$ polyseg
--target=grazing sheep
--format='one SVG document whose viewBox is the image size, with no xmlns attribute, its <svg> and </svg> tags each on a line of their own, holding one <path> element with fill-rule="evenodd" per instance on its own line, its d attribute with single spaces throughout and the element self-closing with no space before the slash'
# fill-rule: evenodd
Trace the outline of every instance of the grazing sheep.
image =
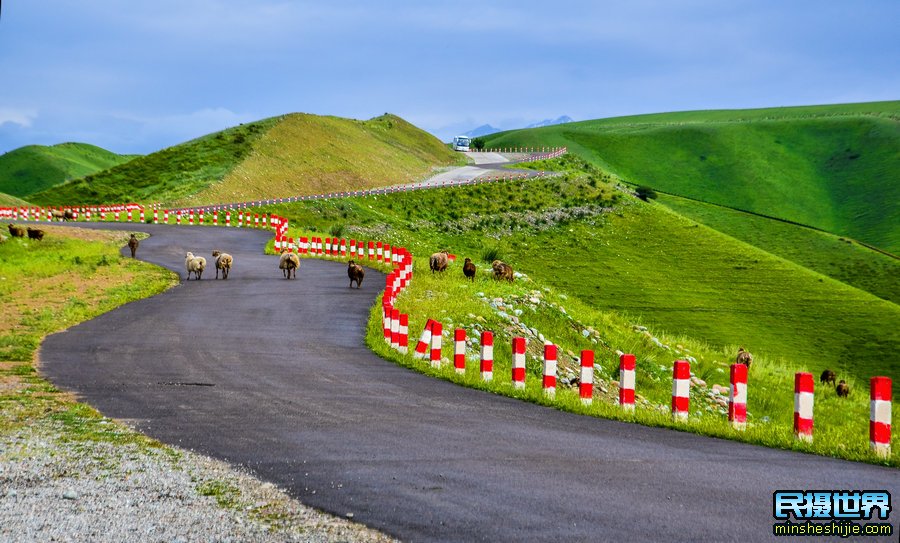
<svg viewBox="0 0 900 543">
<path fill-rule="evenodd" d="M 514 280 L 514 272 L 512 267 L 505 263 L 499 260 L 494 260 L 491 265 L 494 273 L 494 278 L 498 280 L 504 279 L 512 283 Z"/>
<path fill-rule="evenodd" d="M 39 240 L 38 241 L 42 240 L 45 234 L 44 230 L 28 227 L 27 232 L 29 239 Z"/>
<path fill-rule="evenodd" d="M 10 223 L 8 227 L 11 236 L 24 238 L 26 234 L 26 230 L 25 227 L 14 225 Z"/>
<path fill-rule="evenodd" d="M 752 354 L 747 351 L 742 347 L 740 347 L 737 354 L 736 359 L 736 363 L 746 365 L 748 370 L 749 370 L 753 360 Z"/>
<path fill-rule="evenodd" d="M 216 258 L 215 266 L 216 268 L 216 279 L 218 279 L 219 270 L 222 270 L 223 279 L 227 280 L 228 275 L 233 263 L 233 258 L 230 254 L 224 253 L 218 250 L 214 250 L 211 255 Z"/>
<path fill-rule="evenodd" d="M 466 258 L 463 267 L 463 272 L 465 277 L 471 279 L 472 283 L 475 281 L 476 271 L 476 266 L 472 263 L 471 258 Z"/>
<path fill-rule="evenodd" d="M 845 398 L 849 396 L 850 389 L 848 384 L 844 380 L 840 380 L 836 386 L 836 392 L 838 397 L 845 397 Z"/>
<path fill-rule="evenodd" d="M 357 281 L 357 289 L 361 288 L 361 283 L 364 278 L 364 269 L 360 265 L 356 264 L 354 260 L 350 260 L 348 263 L 348 275 L 350 279 L 350 283 L 348 288 L 352 288 L 353 281 Z"/>
<path fill-rule="evenodd" d="M 820 381 L 822 384 L 826 384 L 830 382 L 835 387 L 836 380 L 836 376 L 835 372 L 829 369 L 825 369 L 822 373 L 820 377 Z"/>
<path fill-rule="evenodd" d="M 66 209 L 65 211 L 64 209 L 63 217 L 64 221 L 68 222 L 72 220 L 75 220 L 75 212 L 70 209 Z"/>
<path fill-rule="evenodd" d="M 135 258 L 136 252 L 138 248 L 139 244 L 139 240 L 136 238 L 135 234 L 132 233 L 130 238 L 128 242 L 128 246 L 130 249 L 132 258 Z"/>
<path fill-rule="evenodd" d="M 286 252 L 281 255 L 278 268 L 283 270 L 283 274 L 285 278 L 290 279 L 291 277 L 291 273 L 293 270 L 293 278 L 296 278 L 296 271 L 300 266 L 300 258 L 294 253 L 288 253 Z"/>
<path fill-rule="evenodd" d="M 437 272 L 441 272 L 445 271 L 448 265 L 449 259 L 449 252 L 445 250 L 437 253 L 432 254 L 430 258 L 430 267 L 433 273 Z"/>
<path fill-rule="evenodd" d="M 190 280 L 191 273 L 194 273 L 196 280 L 202 280 L 202 273 L 206 266 L 206 260 L 202 257 L 196 257 L 190 252 L 186 252 L 185 264 L 188 274 L 187 280 Z"/>
<path fill-rule="evenodd" d="M 53 209 L 55 210 L 50 210 L 50 216 L 51 220 L 54 220 L 63 221 L 64 215 L 62 211 Z"/>
</svg>

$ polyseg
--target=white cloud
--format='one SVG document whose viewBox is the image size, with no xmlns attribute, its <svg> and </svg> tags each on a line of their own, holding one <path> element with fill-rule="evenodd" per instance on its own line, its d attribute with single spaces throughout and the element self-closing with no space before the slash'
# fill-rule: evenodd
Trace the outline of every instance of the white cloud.
<svg viewBox="0 0 900 543">
<path fill-rule="evenodd" d="M 17 109 L 0 107 L 0 125 L 8 123 L 16 124 L 22 127 L 27 128 L 31 126 L 33 120 L 37 117 L 37 113 L 35 110 L 27 109 Z"/>
</svg>

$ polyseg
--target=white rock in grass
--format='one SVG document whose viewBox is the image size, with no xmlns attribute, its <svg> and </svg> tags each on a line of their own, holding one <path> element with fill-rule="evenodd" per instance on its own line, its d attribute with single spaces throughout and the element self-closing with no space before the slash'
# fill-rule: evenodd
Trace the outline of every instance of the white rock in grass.
<svg viewBox="0 0 900 543">
<path fill-rule="evenodd" d="M 590 333 L 589 334 L 588 330 L 582 330 L 581 335 L 586 338 L 589 337 Z"/>
</svg>

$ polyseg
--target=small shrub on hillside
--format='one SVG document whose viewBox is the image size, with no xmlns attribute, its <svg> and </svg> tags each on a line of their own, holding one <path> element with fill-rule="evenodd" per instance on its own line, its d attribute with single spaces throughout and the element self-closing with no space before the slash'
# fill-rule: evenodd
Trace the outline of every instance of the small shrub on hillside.
<svg viewBox="0 0 900 543">
<path fill-rule="evenodd" d="M 495 260 L 502 260 L 501 255 L 500 249 L 497 247 L 486 248 L 486 249 L 482 251 L 481 257 L 483 261 L 489 263 Z"/>
<path fill-rule="evenodd" d="M 345 229 L 344 224 L 335 224 L 331 226 L 330 231 L 331 235 L 339 238 L 343 236 Z"/>
<path fill-rule="evenodd" d="M 639 186 L 636 190 L 636 194 L 641 200 L 646 201 L 653 199 L 657 199 L 658 195 L 652 188 L 645 186 Z"/>
</svg>

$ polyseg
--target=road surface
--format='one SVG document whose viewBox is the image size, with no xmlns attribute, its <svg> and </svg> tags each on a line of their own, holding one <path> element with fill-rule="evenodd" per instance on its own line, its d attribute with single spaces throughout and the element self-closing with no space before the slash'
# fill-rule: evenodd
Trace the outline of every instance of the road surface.
<svg viewBox="0 0 900 543">
<path fill-rule="evenodd" d="M 153 236 L 141 242 L 138 257 L 179 272 L 184 280 L 184 251 L 207 256 L 216 247 L 235 255 L 235 264 L 228 281 L 213 281 L 214 270 L 152 298 L 135 302 L 48 338 L 40 350 L 41 372 L 60 388 L 70 390 L 108 416 L 127 420 L 149 436 L 251 468 L 262 478 L 278 484 L 305 503 L 338 515 L 353 513 L 354 519 L 408 541 L 755 541 L 772 538 L 772 492 L 781 489 L 885 489 L 900 497 L 898 470 L 746 445 L 679 432 L 575 415 L 461 387 L 407 370 L 374 356 L 363 343 L 370 305 L 384 283 L 381 274 L 368 269 L 362 290 L 348 289 L 345 264 L 304 259 L 295 280 L 283 280 L 275 257 L 261 255 L 267 232 L 239 229 L 139 225 Z"/>
</svg>

